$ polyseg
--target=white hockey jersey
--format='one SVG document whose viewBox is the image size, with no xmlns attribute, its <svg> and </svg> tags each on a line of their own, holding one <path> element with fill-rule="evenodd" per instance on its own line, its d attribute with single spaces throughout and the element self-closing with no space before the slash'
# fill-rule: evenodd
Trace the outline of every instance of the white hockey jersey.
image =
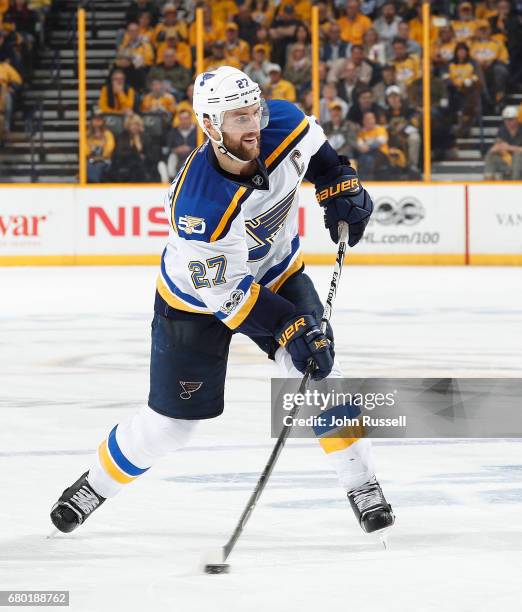
<svg viewBox="0 0 522 612">
<path fill-rule="evenodd" d="M 254 307 L 262 285 L 275 293 L 286 279 L 302 266 L 298 232 L 298 214 L 299 188 L 311 158 L 326 141 L 324 132 L 313 117 L 307 117 L 292 103 L 280 100 L 269 101 L 270 121 L 261 132 L 261 157 L 266 169 L 250 179 L 259 189 L 240 185 L 214 167 L 210 145 L 206 143 L 192 152 L 168 191 L 165 201 L 165 209 L 170 222 L 169 240 L 163 253 L 157 287 L 159 294 L 171 307 L 185 311 L 216 316 L 232 330 L 240 326 Z"/>
</svg>

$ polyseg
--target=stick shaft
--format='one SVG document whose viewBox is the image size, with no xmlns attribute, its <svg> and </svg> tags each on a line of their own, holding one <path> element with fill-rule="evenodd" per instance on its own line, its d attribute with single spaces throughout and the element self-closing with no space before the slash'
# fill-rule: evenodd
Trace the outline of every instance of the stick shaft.
<svg viewBox="0 0 522 612">
<path fill-rule="evenodd" d="M 228 558 L 247 523 L 268 481 L 291 431 L 292 426 L 288 425 L 283 427 L 269 458 L 230 538 L 223 548 L 224 562 Z M 339 231 L 340 239 L 338 251 L 327 298 L 321 322 L 321 329 L 324 333 L 331 316 L 346 252 L 348 231 L 348 225 L 340 222 Z M 303 394 L 306 390 L 313 366 L 309 366 L 302 379 L 297 394 Z M 289 413 L 291 423 L 298 412 L 300 407 L 296 403 Z"/>
</svg>

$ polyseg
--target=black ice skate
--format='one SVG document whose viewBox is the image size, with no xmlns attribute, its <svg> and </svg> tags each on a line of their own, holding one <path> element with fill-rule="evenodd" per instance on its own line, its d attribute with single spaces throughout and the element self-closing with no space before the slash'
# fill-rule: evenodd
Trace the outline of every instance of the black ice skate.
<svg viewBox="0 0 522 612">
<path fill-rule="evenodd" d="M 88 482 L 87 477 L 88 472 L 86 472 L 72 485 L 63 492 L 59 499 L 54 505 L 51 510 L 50 517 L 55 527 L 60 531 L 66 533 L 71 532 L 84 522 L 105 500 L 102 496 L 98 495 L 92 488 Z"/>
<path fill-rule="evenodd" d="M 391 527 L 394 523 L 395 519 L 391 506 L 387 503 L 380 486 L 374 476 L 370 481 L 348 492 L 348 497 L 350 504 L 361 527 L 367 533 L 371 533 Z"/>
</svg>

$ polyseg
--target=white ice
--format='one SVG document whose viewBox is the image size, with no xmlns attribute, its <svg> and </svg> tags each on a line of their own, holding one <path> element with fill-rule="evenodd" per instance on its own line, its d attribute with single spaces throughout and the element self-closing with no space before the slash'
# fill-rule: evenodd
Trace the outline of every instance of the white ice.
<svg viewBox="0 0 522 612">
<path fill-rule="evenodd" d="M 71 591 L 71 611 L 102 611 L 259 612 L 339 610 L 369 612 L 508 612 L 522 610 L 522 441 L 375 441 L 378 476 L 398 518 L 386 552 L 375 538 L 363 535 L 319 448 L 313 440 L 291 440 L 231 559 L 232 573 L 213 577 L 197 573 L 198 563 L 207 549 L 224 544 L 273 445 L 269 432 L 269 378 L 275 371 L 250 340 L 235 336 L 230 358 L 225 415 L 202 425 L 191 447 L 165 459 L 99 510 L 78 532 L 50 540 L 49 509 L 60 493 L 85 470 L 96 447 L 116 421 L 145 403 L 148 390 L 149 322 L 151 318 L 156 271 L 155 267 L 0 269 L 0 589 L 63 589 Z M 354 376 L 484 376 L 519 377 L 522 373 L 522 270 L 515 268 L 348 267 L 343 276 L 333 318 L 337 348 L 347 372 Z M 330 267 L 308 267 L 322 296 L 327 290 Z"/>
</svg>

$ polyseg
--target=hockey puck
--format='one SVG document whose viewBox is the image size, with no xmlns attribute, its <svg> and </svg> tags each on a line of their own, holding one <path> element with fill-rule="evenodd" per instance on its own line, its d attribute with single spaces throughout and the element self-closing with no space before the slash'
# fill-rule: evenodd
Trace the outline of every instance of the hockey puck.
<svg viewBox="0 0 522 612">
<path fill-rule="evenodd" d="M 204 568 L 205 573 L 210 574 L 218 574 L 229 573 L 230 569 L 230 565 L 228 564 L 221 563 L 221 564 L 216 563 L 214 564 L 206 564 Z"/>
</svg>

